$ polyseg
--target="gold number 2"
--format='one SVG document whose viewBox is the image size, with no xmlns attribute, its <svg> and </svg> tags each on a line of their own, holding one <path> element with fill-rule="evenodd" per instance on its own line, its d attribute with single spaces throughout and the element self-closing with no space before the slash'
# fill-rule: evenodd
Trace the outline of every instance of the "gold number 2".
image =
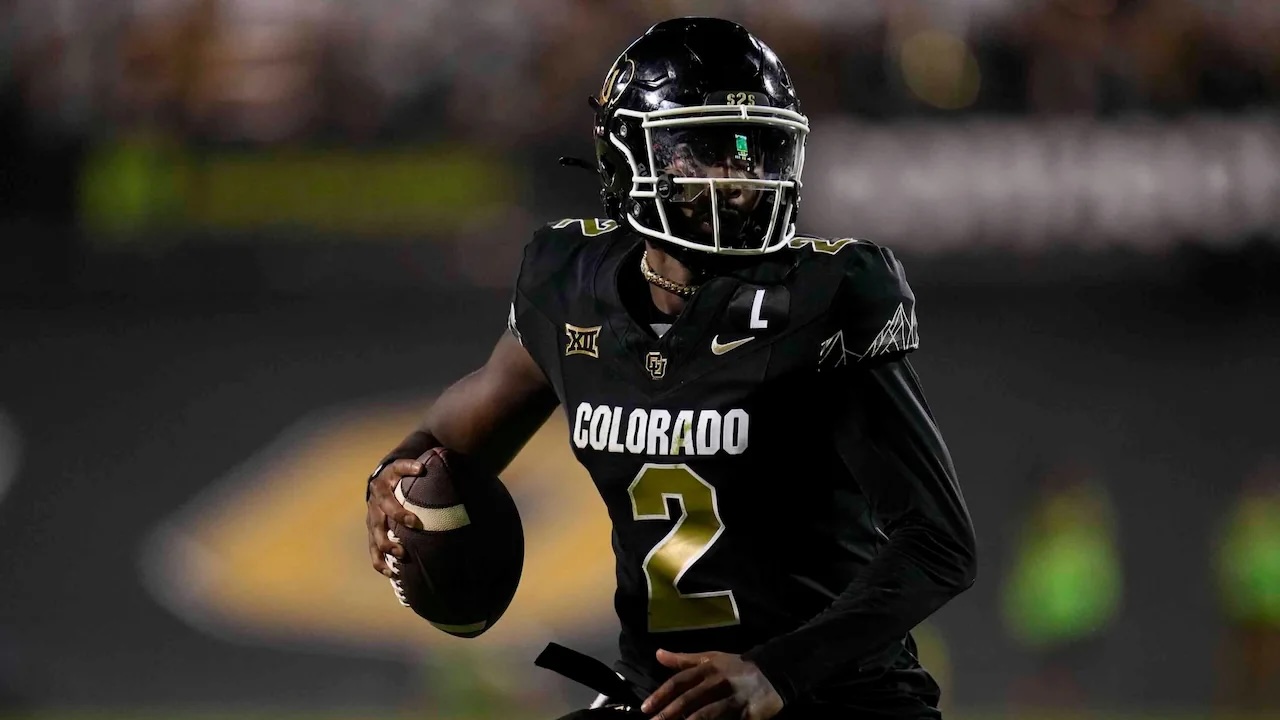
<svg viewBox="0 0 1280 720">
<path fill-rule="evenodd" d="M 677 586 L 690 568 L 708 551 L 725 529 L 719 515 L 715 489 L 685 464 L 664 465 L 648 463 L 644 466 L 628 488 L 635 520 L 672 520 L 666 500 L 673 499 L 679 504 L 682 513 L 671 530 L 646 556 L 643 565 L 649 592 L 648 626 L 650 633 L 719 627 L 740 624 L 740 618 L 732 590 L 691 593 L 681 593 Z"/>
</svg>

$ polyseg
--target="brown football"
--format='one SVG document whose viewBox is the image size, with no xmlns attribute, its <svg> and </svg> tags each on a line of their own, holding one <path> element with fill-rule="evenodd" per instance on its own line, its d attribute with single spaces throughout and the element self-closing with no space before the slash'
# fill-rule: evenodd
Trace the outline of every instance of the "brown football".
<svg viewBox="0 0 1280 720">
<path fill-rule="evenodd" d="M 390 528 L 405 550 L 405 557 L 398 563 L 399 573 L 392 583 L 401 601 L 441 631 L 460 637 L 473 638 L 490 629 L 506 611 L 518 587 L 524 559 L 523 529 L 516 504 L 499 478 L 478 470 L 463 454 L 437 447 L 418 458 L 423 468 L 420 476 L 403 478 L 396 490 L 396 498 L 422 522 L 422 529 L 411 529 L 393 520 Z"/>
</svg>

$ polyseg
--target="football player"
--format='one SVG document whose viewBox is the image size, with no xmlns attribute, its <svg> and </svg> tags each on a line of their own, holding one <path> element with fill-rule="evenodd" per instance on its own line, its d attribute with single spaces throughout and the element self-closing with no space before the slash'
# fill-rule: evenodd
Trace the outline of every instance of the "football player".
<svg viewBox="0 0 1280 720">
<path fill-rule="evenodd" d="M 593 106 L 596 162 L 607 218 L 559 221 L 539 229 L 525 248 L 505 331 L 485 365 L 450 386 L 430 408 L 421 427 L 387 455 L 371 477 L 366 511 L 373 568 L 391 576 L 387 558 L 403 553 L 387 534 L 387 517 L 406 515 L 391 491 L 427 449 L 444 444 L 499 472 L 558 406 L 568 418 L 573 452 L 592 477 L 612 520 L 617 573 L 615 609 L 621 623 L 620 659 L 604 680 L 569 650 L 552 645 L 538 662 L 595 686 L 605 695 L 573 718 L 938 718 L 939 688 L 917 659 L 911 629 L 975 581 L 975 536 L 951 460 L 907 355 L 919 345 L 914 296 L 893 253 L 868 241 L 796 234 L 808 123 L 784 65 L 765 44 L 737 24 L 712 18 L 683 18 L 658 23 L 627 48 L 610 69 Z"/>
</svg>

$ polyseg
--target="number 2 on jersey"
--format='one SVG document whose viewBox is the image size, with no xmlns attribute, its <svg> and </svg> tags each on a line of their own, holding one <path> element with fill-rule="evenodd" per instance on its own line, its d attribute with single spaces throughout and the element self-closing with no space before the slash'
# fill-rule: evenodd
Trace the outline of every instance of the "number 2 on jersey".
<svg viewBox="0 0 1280 720">
<path fill-rule="evenodd" d="M 690 593 L 679 592 L 678 584 L 691 567 L 709 550 L 725 529 L 719 515 L 715 489 L 685 464 L 666 465 L 646 463 L 628 488 L 635 520 L 671 520 L 667 499 L 674 499 L 679 505 L 682 513 L 669 533 L 650 550 L 643 562 L 649 593 L 648 624 L 650 633 L 720 627 L 739 624 L 738 608 L 731 590 Z"/>
</svg>

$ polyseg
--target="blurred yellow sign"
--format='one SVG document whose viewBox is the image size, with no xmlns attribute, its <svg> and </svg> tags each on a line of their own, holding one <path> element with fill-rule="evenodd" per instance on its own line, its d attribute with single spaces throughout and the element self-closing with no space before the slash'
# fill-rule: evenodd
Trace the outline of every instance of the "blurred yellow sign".
<svg viewBox="0 0 1280 720">
<path fill-rule="evenodd" d="M 108 236 L 149 231 L 196 229 L 227 231 L 287 229 L 348 233 L 419 233 L 427 229 L 445 231 L 469 224 L 510 204 L 517 182 L 508 165 L 476 148 L 457 146 L 377 150 L 197 151 L 153 137 L 125 137 L 97 149 L 86 163 L 80 179 L 81 221 L 90 234 Z"/>
<path fill-rule="evenodd" d="M 389 582 L 371 568 L 364 524 L 363 483 L 374 462 L 415 425 L 422 409 L 372 405 L 307 421 L 285 433 L 219 486 L 198 497 L 156 532 L 144 559 L 151 587 L 172 611 L 209 631 L 263 640 L 396 646 L 531 645 L 608 630 L 615 622 L 611 598 L 615 583 L 608 516 L 591 480 L 570 453 L 565 419 L 557 413 L 502 475 L 521 511 L 526 537 L 526 559 L 520 588 L 504 617 L 487 633 L 472 641 L 455 638 L 434 628 L 397 602 Z"/>
</svg>

